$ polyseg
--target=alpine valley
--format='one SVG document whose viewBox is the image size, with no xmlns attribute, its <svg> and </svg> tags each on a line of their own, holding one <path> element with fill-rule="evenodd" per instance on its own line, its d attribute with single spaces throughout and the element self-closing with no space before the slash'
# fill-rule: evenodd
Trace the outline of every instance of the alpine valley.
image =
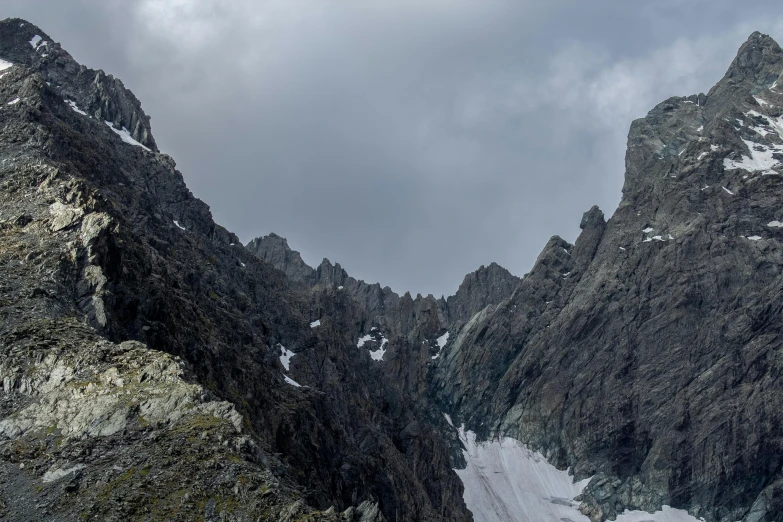
<svg viewBox="0 0 783 522">
<path fill-rule="evenodd" d="M 609 221 L 596 206 L 585 213 L 574 245 L 553 236 L 523 278 L 493 263 L 468 275 L 452 297 L 398 295 L 389 288 L 357 280 L 326 259 L 313 269 L 275 233 L 241 244 L 237 236 L 214 222 L 208 206 L 191 195 L 173 159 L 159 151 L 140 101 L 115 77 L 79 64 L 41 29 L 22 19 L 5 19 L 0 30 L 0 521 L 268 521 L 687 522 L 783 521 L 783 50 L 769 37 L 755 32 L 741 48 L 723 79 L 706 94 L 669 98 L 631 125 L 622 200 Z"/>
</svg>

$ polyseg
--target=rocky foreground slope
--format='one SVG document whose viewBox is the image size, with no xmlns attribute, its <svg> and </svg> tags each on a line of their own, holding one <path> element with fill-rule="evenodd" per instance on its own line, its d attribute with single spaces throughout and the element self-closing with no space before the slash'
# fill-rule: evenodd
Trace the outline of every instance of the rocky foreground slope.
<svg viewBox="0 0 783 522">
<path fill-rule="evenodd" d="M 192 520 L 457 521 L 488 520 L 486 513 L 469 511 L 461 477 L 476 476 L 461 450 L 486 451 L 474 438 L 501 441 L 519 454 L 534 455 L 511 439 L 521 441 L 586 482 L 561 484 L 563 491 L 580 491 L 581 510 L 595 521 L 611 519 L 629 509 L 655 510 L 668 504 L 711 522 L 782 520 L 783 449 L 780 371 L 783 214 L 780 209 L 783 144 L 783 52 L 771 38 L 754 32 L 723 79 L 707 94 L 666 100 L 631 127 L 622 203 L 609 221 L 597 207 L 585 213 L 576 244 L 552 237 L 529 274 L 520 279 L 494 264 L 468 275 L 454 297 L 399 296 L 388 288 L 356 280 L 327 260 L 313 270 L 279 236 L 263 236 L 242 247 L 236 236 L 213 222 L 208 207 L 191 195 L 171 158 L 158 152 L 142 105 L 117 79 L 78 64 L 42 30 L 20 19 L 0 21 L 0 502 L 0 520 Z M 544 498 L 544 504 L 577 509 L 569 498 Z"/>
</svg>

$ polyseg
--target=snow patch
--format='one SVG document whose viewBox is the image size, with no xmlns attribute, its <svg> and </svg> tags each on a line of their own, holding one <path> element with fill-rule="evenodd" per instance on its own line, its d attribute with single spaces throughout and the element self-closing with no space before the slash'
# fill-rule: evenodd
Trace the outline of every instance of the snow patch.
<svg viewBox="0 0 783 522">
<path fill-rule="evenodd" d="M 697 156 L 697 161 L 700 161 L 710 153 L 707 152 L 704 152 L 700 153 L 698 157 Z"/>
<path fill-rule="evenodd" d="M 283 354 L 279 358 L 281 363 L 284 367 L 286 371 L 290 371 L 290 359 L 297 354 L 287 349 L 280 344 L 277 344 Z"/>
<path fill-rule="evenodd" d="M 385 345 L 389 342 L 385 337 L 381 339 L 381 344 L 378 350 L 369 352 L 371 358 L 375 361 L 381 361 L 385 353 Z"/>
<path fill-rule="evenodd" d="M 66 99 L 65 101 L 73 111 L 85 116 L 88 116 L 86 112 L 79 109 L 75 101 Z"/>
<path fill-rule="evenodd" d="M 14 64 L 11 62 L 5 61 L 7 60 L 0 59 L 0 71 L 6 70 L 7 69 L 13 66 Z"/>
<path fill-rule="evenodd" d="M 362 348 L 366 342 L 373 340 L 372 336 L 368 334 L 363 336 L 358 339 L 357 344 L 357 348 Z"/>
<path fill-rule="evenodd" d="M 454 427 L 452 420 L 449 414 L 445 413 L 444 412 L 444 416 L 448 424 L 452 427 Z"/>
<path fill-rule="evenodd" d="M 467 465 L 465 469 L 455 471 L 464 484 L 463 497 L 476 522 L 589 522 L 589 518 L 579 511 L 579 502 L 573 499 L 584 491 L 590 479 L 575 482 L 567 470 L 559 470 L 549 463 L 540 452 L 534 452 L 518 441 L 509 437 L 478 443 L 474 432 L 464 430 L 464 424 L 458 431 Z M 625 511 L 617 516 L 616 522 L 704 522 L 682 510 L 663 505 L 661 510 L 651 513 L 639 511 Z M 448 423 L 452 424 L 450 416 L 444 414 Z"/>
<path fill-rule="evenodd" d="M 734 193 L 725 187 L 722 186 L 722 189 L 730 195 L 734 195 Z"/>
<path fill-rule="evenodd" d="M 310 323 L 310 327 L 313 328 L 319 327 L 321 324 L 320 319 Z"/>
<path fill-rule="evenodd" d="M 520 442 L 507 437 L 481 443 L 477 443 L 475 433 L 464 430 L 464 426 L 459 429 L 459 436 L 464 448 L 463 453 L 468 466 L 463 470 L 455 470 L 465 486 L 463 497 L 476 522 L 543 522 L 569 520 L 576 522 L 589 522 L 588 518 L 579 512 L 579 503 L 573 499 L 581 493 L 588 483 L 589 478 L 575 483 L 567 471 L 562 471 L 549 464 L 541 453 L 532 451 Z"/>
<path fill-rule="evenodd" d="M 105 124 L 115 133 L 121 138 L 123 142 L 136 146 L 140 147 L 147 151 L 151 150 L 131 137 L 130 132 L 124 127 L 121 129 L 115 129 L 112 122 L 106 121 L 105 120 Z"/>
<path fill-rule="evenodd" d="M 755 235 L 753 236 L 748 236 L 747 239 L 753 241 L 757 241 L 762 239 L 762 237 L 760 236 Z"/>
<path fill-rule="evenodd" d="M 29 42 L 33 49 L 36 49 L 42 40 L 42 37 L 38 35 L 34 35 L 30 41 Z"/>
<path fill-rule="evenodd" d="M 344 286 L 338 286 L 338 290 L 343 290 Z"/>
<path fill-rule="evenodd" d="M 7 105 L 13 105 L 20 102 L 20 98 L 18 97 L 7 103 Z"/>
<path fill-rule="evenodd" d="M 175 225 L 176 226 L 182 230 L 186 230 L 186 228 L 179 223 L 178 220 L 173 220 L 173 222 Z"/>
<path fill-rule="evenodd" d="M 702 132 L 704 128 L 704 126 L 702 125 L 697 128 L 697 132 Z"/>
<path fill-rule="evenodd" d="M 301 385 L 286 375 L 285 374 L 284 379 L 286 383 L 295 387 L 301 387 Z"/>
<path fill-rule="evenodd" d="M 770 103 L 762 99 L 757 96 L 754 96 L 754 98 L 759 105 L 764 106 L 771 105 Z"/>
<path fill-rule="evenodd" d="M 782 223 L 779 221 L 775 220 L 770 222 L 766 225 L 769 227 L 779 228 L 783 227 L 783 223 Z"/>
<path fill-rule="evenodd" d="M 447 343 L 449 338 L 449 332 L 447 331 L 446 333 L 436 339 L 436 342 L 439 348 L 438 353 L 430 358 L 434 360 L 438 358 L 443 348 Z"/>
<path fill-rule="evenodd" d="M 642 230 L 642 232 L 646 234 L 651 232 L 655 230 L 654 229 L 650 227 L 648 227 Z"/>
</svg>

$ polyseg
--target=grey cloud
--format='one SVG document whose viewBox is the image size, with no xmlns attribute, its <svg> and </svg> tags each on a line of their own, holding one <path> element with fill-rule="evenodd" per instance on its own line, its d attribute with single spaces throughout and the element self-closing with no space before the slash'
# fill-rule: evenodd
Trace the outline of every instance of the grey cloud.
<svg viewBox="0 0 783 522">
<path fill-rule="evenodd" d="M 3 16 L 22 16 L 41 26 L 79 60 L 121 77 L 143 102 L 161 149 L 173 155 L 193 192 L 211 205 L 215 218 L 245 240 L 273 231 L 288 238 L 310 264 L 325 256 L 344 265 L 353 276 L 390 285 L 397 291 L 452 294 L 464 274 L 494 260 L 521 276 L 528 269 L 548 238 L 555 233 L 574 241 L 582 212 L 597 203 L 610 214 L 620 200 L 625 139 L 630 122 L 669 96 L 708 90 L 722 75 L 740 44 L 754 29 L 783 37 L 783 19 L 776 3 L 717 0 L 634 2 L 608 1 L 414 1 L 339 2 L 143 0 L 136 2 L 9 0 Z"/>
</svg>

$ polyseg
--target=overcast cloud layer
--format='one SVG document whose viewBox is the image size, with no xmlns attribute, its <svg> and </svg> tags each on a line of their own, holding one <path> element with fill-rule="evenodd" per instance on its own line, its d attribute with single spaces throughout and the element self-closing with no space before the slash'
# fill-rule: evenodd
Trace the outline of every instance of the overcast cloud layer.
<svg viewBox="0 0 783 522">
<path fill-rule="evenodd" d="M 210 204 L 215 220 L 238 234 L 243 241 L 272 232 L 280 234 L 314 266 L 324 257 L 341 263 L 352 276 L 390 286 L 397 292 L 453 294 L 465 274 L 494 260 L 519 276 L 528 271 L 549 237 L 556 234 L 574 242 L 582 213 L 597 203 L 609 217 L 620 201 L 626 136 L 630 123 L 667 97 L 705 92 L 721 78 L 739 47 L 755 29 L 783 39 L 783 12 L 778 1 L 672 0 L 633 2 L 622 0 L 375 0 L 160 0 L 116 1 L 4 0 L 0 18 L 17 15 L 38 25 L 82 63 L 114 74 L 133 90 L 152 119 L 153 132 L 161 150 L 173 156 L 193 193 Z"/>
</svg>

